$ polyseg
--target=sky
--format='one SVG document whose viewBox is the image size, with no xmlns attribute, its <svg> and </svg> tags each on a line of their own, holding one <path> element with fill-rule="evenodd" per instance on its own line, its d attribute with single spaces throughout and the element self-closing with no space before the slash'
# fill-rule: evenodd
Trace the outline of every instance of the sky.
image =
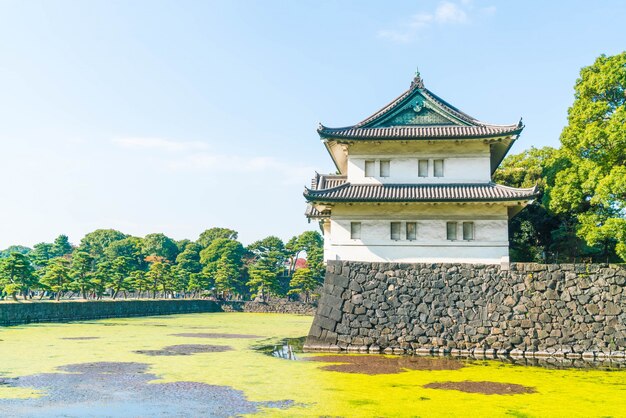
<svg viewBox="0 0 626 418">
<path fill-rule="evenodd" d="M 196 239 L 203 230 L 216 226 L 234 228 L 245 245 L 272 234 L 285 239 L 318 226 L 305 220 L 302 192 L 315 172 L 334 172 L 333 164 L 315 131 L 319 122 L 332 127 L 355 124 L 407 90 L 418 66 L 427 88 L 473 117 L 495 124 L 516 123 L 522 116 L 526 127 L 511 153 L 542 146 L 558 146 L 580 68 L 591 64 L 599 54 L 615 55 L 626 48 L 626 1 L 432 1 L 294 0 L 237 1 L 0 0 L 0 249 L 15 244 L 31 246 L 65 233 L 77 245 L 86 232 L 109 227 L 137 236 L 160 231 L 176 239 Z"/>
</svg>

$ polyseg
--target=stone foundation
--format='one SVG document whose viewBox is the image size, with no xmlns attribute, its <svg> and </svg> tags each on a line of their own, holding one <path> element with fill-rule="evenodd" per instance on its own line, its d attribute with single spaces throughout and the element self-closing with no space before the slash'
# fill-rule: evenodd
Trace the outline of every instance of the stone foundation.
<svg viewBox="0 0 626 418">
<path fill-rule="evenodd" d="M 626 346 L 626 267 L 622 265 L 542 265 L 531 263 L 512 263 L 506 271 L 497 265 L 373 263 L 340 261 L 329 261 L 323 291 L 305 347 L 310 350 L 403 353 L 449 353 L 455 355 L 506 356 L 584 358 L 624 358 Z"/>
<path fill-rule="evenodd" d="M 311 304 L 279 300 L 265 303 L 248 301 L 216 301 L 200 299 L 172 299 L 168 300 L 115 300 L 81 301 L 39 302 L 0 302 L 0 326 L 6 326 L 31 323 L 48 322 L 60 322 L 109 318 L 162 315 L 213 312 L 244 312 L 277 313 L 313 315 L 316 307 Z"/>
</svg>

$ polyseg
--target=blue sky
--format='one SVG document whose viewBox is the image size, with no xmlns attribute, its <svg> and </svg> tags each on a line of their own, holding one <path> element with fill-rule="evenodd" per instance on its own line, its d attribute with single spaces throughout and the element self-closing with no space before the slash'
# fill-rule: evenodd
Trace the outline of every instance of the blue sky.
<svg viewBox="0 0 626 418">
<path fill-rule="evenodd" d="M 523 116 L 526 127 L 513 152 L 534 146 L 557 146 L 580 67 L 591 64 L 599 54 L 617 54 L 626 47 L 626 2 L 620 1 L 394 1 L 138 1 L 0 1 L 0 169 L 3 190 L 0 199 L 0 249 L 12 244 L 32 245 L 64 233 L 76 244 L 85 233 L 98 228 L 115 228 L 137 236 L 161 231 L 177 239 L 194 239 L 205 229 L 217 225 L 236 229 L 245 244 L 272 234 L 285 239 L 317 225 L 305 222 L 302 191 L 315 171 L 330 172 L 334 168 L 315 131 L 318 121 L 332 127 L 357 123 L 408 88 L 417 65 L 429 89 L 473 116 L 492 123 L 513 123 Z"/>
</svg>

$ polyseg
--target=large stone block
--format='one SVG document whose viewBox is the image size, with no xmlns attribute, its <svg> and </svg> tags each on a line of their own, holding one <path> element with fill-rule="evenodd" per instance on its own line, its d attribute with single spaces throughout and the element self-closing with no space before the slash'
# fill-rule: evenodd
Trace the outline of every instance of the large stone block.
<svg viewBox="0 0 626 418">
<path fill-rule="evenodd" d="M 358 349 L 372 344 L 376 344 L 376 351 L 401 347 L 415 350 L 422 347 L 437 346 L 458 349 L 536 350 L 553 351 L 567 347 L 577 355 L 594 350 L 625 351 L 626 292 L 623 287 L 626 283 L 626 269 L 622 266 L 540 265 L 514 262 L 509 270 L 503 270 L 498 266 L 447 264 L 414 264 L 358 263 L 345 261 L 329 263 L 328 275 L 310 337 L 322 340 L 329 345 Z"/>
</svg>

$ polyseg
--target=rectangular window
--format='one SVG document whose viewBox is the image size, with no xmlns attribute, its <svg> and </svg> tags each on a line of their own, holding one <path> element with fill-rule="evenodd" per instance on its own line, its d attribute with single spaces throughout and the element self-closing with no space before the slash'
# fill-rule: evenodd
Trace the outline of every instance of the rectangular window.
<svg viewBox="0 0 626 418">
<path fill-rule="evenodd" d="M 360 239 L 361 237 L 361 222 L 351 222 L 351 239 Z"/>
<path fill-rule="evenodd" d="M 416 222 L 407 222 L 406 225 L 406 239 L 409 240 L 416 240 Z"/>
<path fill-rule="evenodd" d="M 418 173 L 419 177 L 428 177 L 429 160 L 419 160 L 418 163 Z"/>
<path fill-rule="evenodd" d="M 366 162 L 365 160 L 365 176 L 368 177 L 374 177 L 375 173 L 375 161 L 371 160 L 367 160 Z"/>
<path fill-rule="evenodd" d="M 434 160 L 434 177 L 443 177 L 444 175 L 444 160 L 440 159 L 442 160 Z"/>
<path fill-rule="evenodd" d="M 381 160 L 380 163 L 380 177 L 389 177 L 390 175 L 390 161 L 388 160 Z"/>
<path fill-rule="evenodd" d="M 463 222 L 463 240 L 474 240 L 474 223 L 472 222 Z"/>
<path fill-rule="evenodd" d="M 391 222 L 391 239 L 394 240 L 400 240 L 401 223 L 399 222 Z"/>
<path fill-rule="evenodd" d="M 447 222 L 447 240 L 456 240 L 457 238 L 457 222 Z"/>
</svg>

